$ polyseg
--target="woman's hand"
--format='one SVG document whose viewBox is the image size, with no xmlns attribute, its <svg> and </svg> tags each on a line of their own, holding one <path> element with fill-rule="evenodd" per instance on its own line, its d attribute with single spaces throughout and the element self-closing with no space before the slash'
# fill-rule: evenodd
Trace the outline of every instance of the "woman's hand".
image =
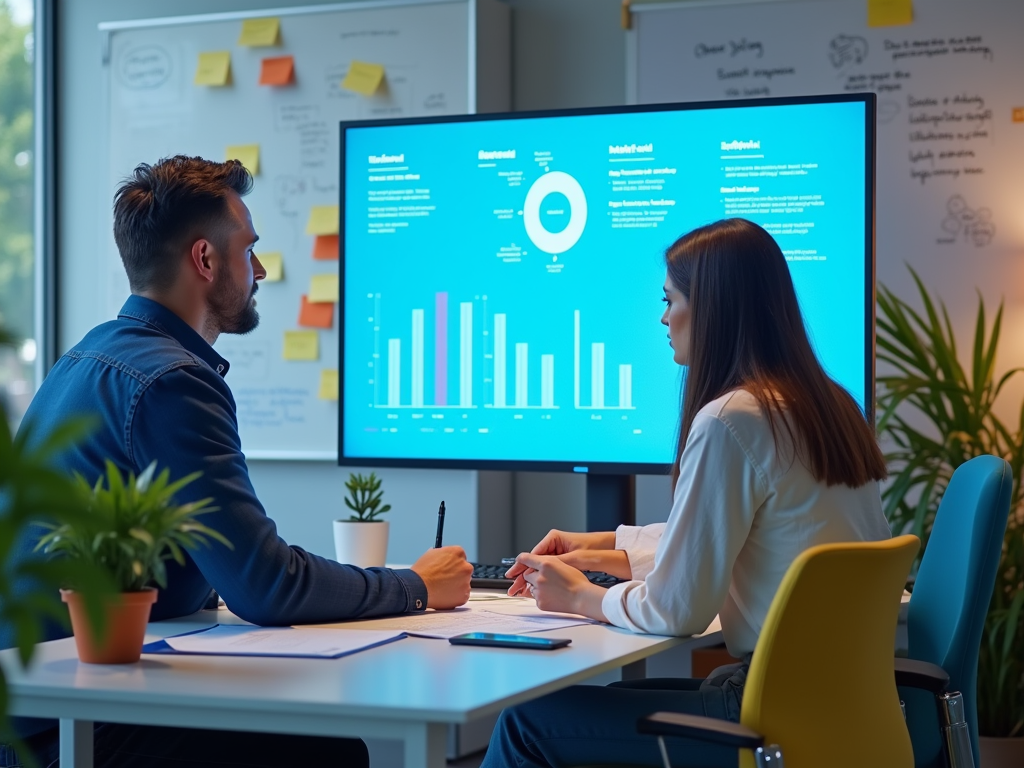
<svg viewBox="0 0 1024 768">
<path fill-rule="evenodd" d="M 579 614 L 601 621 L 607 621 L 600 606 L 606 590 L 590 583 L 580 571 L 554 556 L 543 556 L 523 553 L 517 559 L 517 564 L 522 565 L 525 571 L 523 577 L 527 590 L 535 599 L 539 608 L 549 611 Z"/>
<path fill-rule="evenodd" d="M 557 556 L 561 561 L 581 571 L 597 571 L 607 573 L 622 579 L 630 580 L 632 576 L 631 568 L 627 554 L 624 550 L 607 549 L 609 550 L 577 550 Z"/>
<path fill-rule="evenodd" d="M 583 550 L 613 550 L 615 543 L 615 532 L 594 532 L 590 533 L 576 532 L 566 532 L 553 529 L 532 549 L 531 554 L 542 555 L 562 555 Z M 517 579 L 527 569 L 518 562 L 506 571 L 506 578 Z"/>
</svg>

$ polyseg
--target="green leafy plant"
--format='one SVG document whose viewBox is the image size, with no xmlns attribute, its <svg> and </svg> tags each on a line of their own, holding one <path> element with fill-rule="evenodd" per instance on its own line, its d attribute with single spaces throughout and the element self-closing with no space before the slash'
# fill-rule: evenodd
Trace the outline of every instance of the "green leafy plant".
<svg viewBox="0 0 1024 768">
<path fill-rule="evenodd" d="M 921 313 L 882 286 L 878 296 L 877 339 L 878 359 L 891 366 L 892 372 L 880 376 L 878 432 L 894 445 L 886 455 L 892 481 L 883 492 L 884 509 L 895 532 L 916 534 L 926 544 L 940 500 L 954 470 L 969 459 L 985 454 L 1000 456 L 1010 463 L 1013 474 L 1010 515 L 990 606 L 982 638 L 978 674 L 979 731 L 986 736 L 1024 736 L 1024 502 L 1021 474 L 1024 466 L 1024 403 L 1016 425 L 1006 425 L 994 412 L 995 403 L 1007 383 L 1023 369 L 1015 368 L 996 378 L 995 362 L 1003 314 L 1001 302 L 989 328 L 984 301 L 980 294 L 972 347 L 966 365 L 960 360 L 952 324 L 944 304 L 933 300 L 920 278 L 911 269 L 923 308 Z"/>
<path fill-rule="evenodd" d="M 202 473 L 194 473 L 172 483 L 168 468 L 156 476 L 156 461 L 152 463 L 137 477 L 131 472 L 126 483 L 116 465 L 107 460 L 105 473 L 91 486 L 78 474 L 75 479 L 76 491 L 88 513 L 86 520 L 47 525 L 49 532 L 40 539 L 37 549 L 49 554 L 59 554 L 70 560 L 88 563 L 109 573 L 121 592 L 140 591 L 154 582 L 161 587 L 166 587 L 166 561 L 171 559 L 184 565 L 184 550 L 209 545 L 211 539 L 231 548 L 231 544 L 224 536 L 196 520 L 199 515 L 215 511 L 209 498 L 185 504 L 174 504 L 174 496 Z M 73 581 L 69 586 L 78 588 Z"/>
<path fill-rule="evenodd" d="M 349 517 L 349 521 L 360 522 L 379 522 L 376 517 L 387 512 L 392 508 L 389 504 L 381 505 L 383 493 L 380 489 L 382 481 L 376 477 L 375 473 L 371 473 L 368 477 L 358 474 L 350 474 L 345 486 L 349 493 L 343 502 L 356 513 Z"/>
<path fill-rule="evenodd" d="M 69 624 L 67 611 L 60 601 L 58 589 L 70 580 L 79 583 L 94 630 L 101 635 L 105 627 L 104 601 L 117 590 L 106 573 L 88 563 L 21 556 L 40 532 L 37 521 L 48 520 L 63 524 L 82 524 L 87 518 L 87 511 L 70 478 L 53 468 L 53 459 L 87 434 L 92 428 L 92 420 L 79 418 L 67 421 L 49 434 L 38 436 L 31 425 L 24 425 L 15 437 L 0 402 L 0 625 L 5 645 L 17 647 L 21 664 L 28 665 L 49 621 L 65 627 Z M 0 737 L 18 746 L 18 741 L 10 731 L 7 716 L 9 699 L 6 678 L 0 668 Z M 14 344 L 15 340 L 0 329 L 0 344 Z"/>
</svg>

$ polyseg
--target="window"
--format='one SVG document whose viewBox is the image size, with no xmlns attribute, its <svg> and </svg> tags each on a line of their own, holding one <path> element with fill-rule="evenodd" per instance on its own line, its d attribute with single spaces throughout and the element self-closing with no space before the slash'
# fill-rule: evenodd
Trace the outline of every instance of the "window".
<svg viewBox="0 0 1024 768">
<path fill-rule="evenodd" d="M 14 340 L 11 345 L 0 346 L 0 402 L 13 425 L 19 422 L 35 390 L 34 365 L 37 353 L 36 330 L 34 326 L 35 265 L 33 241 L 33 71 L 32 0 L 0 0 L 0 327 Z"/>
</svg>

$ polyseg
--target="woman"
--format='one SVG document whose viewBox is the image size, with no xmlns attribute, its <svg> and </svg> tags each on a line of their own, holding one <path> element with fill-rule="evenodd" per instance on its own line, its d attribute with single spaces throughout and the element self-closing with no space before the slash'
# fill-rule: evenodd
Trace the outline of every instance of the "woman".
<svg viewBox="0 0 1024 768">
<path fill-rule="evenodd" d="M 666 252 L 665 311 L 662 317 L 678 364 L 688 367 L 674 471 L 674 503 L 667 523 L 642 527 L 622 526 L 614 533 L 551 533 L 510 569 L 511 594 L 532 593 L 541 609 L 578 613 L 638 632 L 684 636 L 703 631 L 719 613 L 727 648 L 745 662 L 716 670 L 707 680 L 666 679 L 617 684 L 608 687 L 578 686 L 502 712 L 483 764 L 484 768 L 600 764 L 661 765 L 656 740 L 635 733 L 636 718 L 662 709 L 738 721 L 747 667 L 772 598 L 792 560 L 806 548 L 827 542 L 882 540 L 891 536 L 881 508 L 878 482 L 886 476 L 885 463 L 870 426 L 849 394 L 827 376 L 815 357 L 804 326 L 789 270 L 779 246 L 763 228 L 743 219 L 729 219 L 699 228 L 678 239 Z M 672 738 L 670 750 L 674 765 L 735 764 L 735 751 Z M 580 570 L 602 570 L 631 580 L 606 590 L 589 583 Z"/>
</svg>

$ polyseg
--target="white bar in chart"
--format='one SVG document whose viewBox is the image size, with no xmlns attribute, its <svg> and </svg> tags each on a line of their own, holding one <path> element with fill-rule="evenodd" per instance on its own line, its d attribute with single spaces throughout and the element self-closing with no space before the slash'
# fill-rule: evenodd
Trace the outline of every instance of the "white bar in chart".
<svg viewBox="0 0 1024 768">
<path fill-rule="evenodd" d="M 575 309 L 574 314 L 574 408 L 580 408 L 580 311 Z"/>
<path fill-rule="evenodd" d="M 554 355 L 548 354 L 541 355 L 541 408 L 554 408 Z"/>
<path fill-rule="evenodd" d="M 631 390 L 632 366 L 628 364 L 619 364 L 619 407 L 623 409 L 628 409 L 632 408 L 632 395 Z"/>
<path fill-rule="evenodd" d="M 472 407 L 472 338 L 473 304 L 469 302 L 460 302 L 460 383 L 459 387 L 461 407 Z"/>
<path fill-rule="evenodd" d="M 499 408 L 506 406 L 507 390 L 506 328 L 506 314 L 494 314 L 494 407 Z"/>
<path fill-rule="evenodd" d="M 591 407 L 596 408 L 604 408 L 604 343 L 599 342 L 591 343 Z"/>
<path fill-rule="evenodd" d="M 518 408 L 524 408 L 528 406 L 528 344 L 524 343 L 517 343 L 515 346 L 515 378 L 516 382 L 515 397 L 515 406 Z"/>
<path fill-rule="evenodd" d="M 388 383 L 387 392 L 387 405 L 390 407 L 398 407 L 400 404 L 401 348 L 401 340 L 397 338 L 388 339 L 388 368 L 387 379 Z"/>
<path fill-rule="evenodd" d="M 412 407 L 423 407 L 424 398 L 424 309 L 412 309 L 412 318 L 411 381 L 412 379 L 411 402 Z"/>
</svg>

